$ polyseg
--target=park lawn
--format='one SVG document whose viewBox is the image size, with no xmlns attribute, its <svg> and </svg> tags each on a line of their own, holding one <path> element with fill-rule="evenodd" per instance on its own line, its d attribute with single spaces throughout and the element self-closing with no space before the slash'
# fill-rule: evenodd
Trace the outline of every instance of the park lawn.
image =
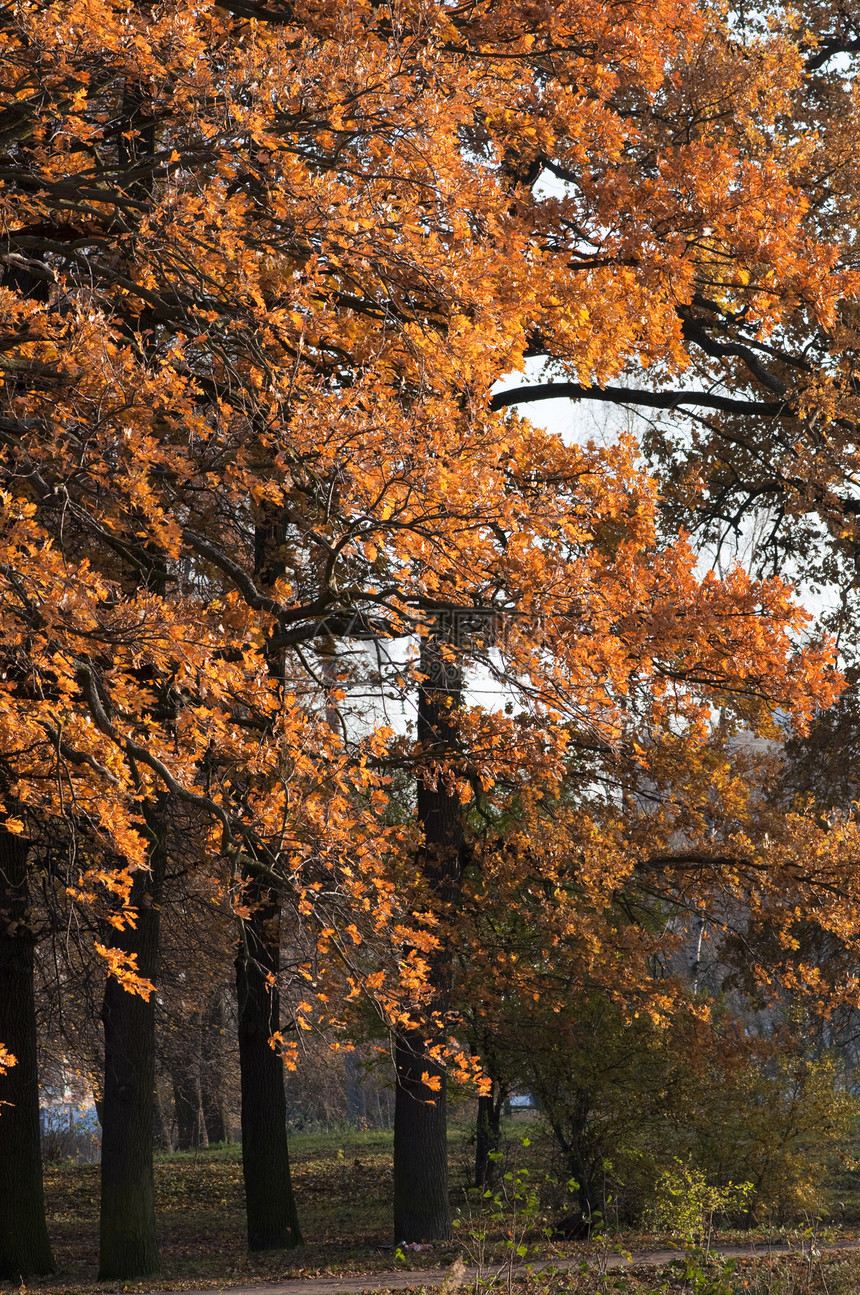
<svg viewBox="0 0 860 1295">
<path fill-rule="evenodd" d="M 486 1228 L 479 1218 L 479 1201 L 466 1193 L 471 1157 L 467 1131 L 455 1128 L 451 1131 L 452 1205 L 462 1220 L 455 1243 L 401 1256 L 390 1243 L 392 1144 L 391 1133 L 349 1130 L 291 1138 L 293 1181 L 306 1243 L 299 1250 L 248 1255 L 245 1245 L 240 1148 L 233 1146 L 159 1157 L 156 1162 L 157 1208 L 162 1267 L 158 1280 L 124 1286 L 97 1283 L 99 1174 L 98 1165 L 51 1165 L 46 1168 L 45 1181 L 49 1228 L 59 1269 L 56 1276 L 28 1283 L 43 1295 L 72 1295 L 94 1291 L 171 1289 L 233 1285 L 326 1275 L 367 1274 L 372 1289 L 372 1273 L 398 1268 L 446 1267 L 461 1253 L 469 1263 L 478 1259 L 478 1234 Z M 697 1287 L 700 1295 L 856 1295 L 860 1290 L 860 1254 L 770 1265 L 740 1263 L 736 1274 Z M 693 1288 L 676 1272 L 659 1277 L 644 1269 L 642 1273 L 607 1274 L 601 1287 L 595 1274 L 565 1273 L 529 1285 L 533 1295 L 628 1292 L 632 1295 L 670 1295 Z M 596 1251 L 590 1244 L 548 1241 L 534 1225 L 519 1237 L 528 1244 L 528 1257 L 559 1258 Z M 655 1248 L 672 1243 L 670 1238 L 633 1234 L 611 1239 L 610 1248 Z M 536 1174 L 550 1151 L 534 1129 L 529 1146 L 522 1154 Z M 488 1257 L 503 1258 L 505 1234 L 499 1223 L 489 1225 Z"/>
<path fill-rule="evenodd" d="M 298 1250 L 248 1255 L 245 1244 L 241 1148 L 235 1146 L 157 1157 L 155 1166 L 157 1211 L 162 1266 L 157 1285 L 164 1288 L 274 1280 L 283 1277 L 369 1272 L 408 1266 L 396 1261 L 390 1230 L 392 1143 L 391 1133 L 348 1130 L 338 1134 L 295 1135 L 291 1140 L 292 1177 L 306 1244 Z M 45 1292 L 112 1288 L 95 1286 L 98 1254 L 99 1166 L 64 1164 L 45 1167 L 45 1187 L 49 1229 L 59 1276 L 30 1284 Z M 451 1263 L 458 1251 L 456 1245 L 409 1255 L 409 1268 Z M 145 1283 L 128 1289 L 146 1289 L 154 1283 Z"/>
</svg>

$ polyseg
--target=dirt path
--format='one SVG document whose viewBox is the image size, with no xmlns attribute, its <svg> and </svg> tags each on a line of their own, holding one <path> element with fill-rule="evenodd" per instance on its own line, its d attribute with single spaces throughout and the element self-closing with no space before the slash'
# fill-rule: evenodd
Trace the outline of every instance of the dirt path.
<svg viewBox="0 0 860 1295">
<path fill-rule="evenodd" d="M 180 1295 L 218 1295 L 229 1290 L 229 1295 L 351 1295 L 371 1291 L 396 1291 L 440 1286 L 449 1268 L 428 1268 L 336 1277 L 302 1278 L 271 1283 L 223 1287 L 212 1287 L 191 1291 L 183 1291 Z M 660 1250 L 627 1254 L 609 1254 L 604 1261 L 608 1269 L 644 1266 L 659 1268 L 684 1257 L 681 1250 Z M 802 1253 L 800 1247 L 783 1244 L 763 1244 L 756 1246 L 714 1246 L 712 1252 L 726 1258 L 745 1258 Z M 531 1266 L 534 1272 L 549 1267 L 562 1272 L 579 1268 L 584 1259 L 582 1255 L 571 1258 L 536 1262 Z M 830 1244 L 815 1244 L 819 1253 L 857 1250 L 860 1246 L 860 1240 L 846 1240 Z M 457 1286 L 473 1285 L 478 1269 L 467 1265 Z M 490 1280 L 499 1270 L 489 1267 L 484 1275 Z M 589 1259 L 590 1266 L 597 1267 L 597 1259 Z"/>
</svg>

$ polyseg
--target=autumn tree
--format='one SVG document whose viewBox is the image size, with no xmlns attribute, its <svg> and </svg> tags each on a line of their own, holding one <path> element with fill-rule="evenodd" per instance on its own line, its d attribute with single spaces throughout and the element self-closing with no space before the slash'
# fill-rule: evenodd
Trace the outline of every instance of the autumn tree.
<svg viewBox="0 0 860 1295">
<path fill-rule="evenodd" d="M 280 974 L 284 899 L 279 886 L 246 872 L 243 890 L 243 907 L 235 960 L 241 1090 L 242 1152 L 248 1243 L 250 1250 L 292 1248 L 302 1243 L 302 1234 L 291 1181 L 286 1120 L 286 1097 L 281 1053 L 270 1045 L 270 1040 L 282 1038 Z M 288 572 L 280 551 L 286 540 L 287 515 L 275 501 L 260 501 L 254 529 L 254 582 L 267 596 Z M 283 649 L 270 646 L 265 656 L 275 688 L 279 691 L 289 670 Z"/>
<path fill-rule="evenodd" d="M 33 968 L 35 936 L 28 884 L 27 861 L 29 842 L 25 836 L 0 826 L 0 1028 L 8 1053 L 0 1054 L 0 1157 L 9 1168 L 0 1181 L 0 1279 L 21 1282 L 27 1274 L 51 1272 L 54 1264 L 45 1220 L 40 1142 L 40 1125 Z M 14 1064 L 5 1065 L 8 1054 L 14 1059 Z"/>
<path fill-rule="evenodd" d="M 457 940 L 456 990 L 462 1029 L 481 1051 L 498 1092 L 523 1089 L 534 1094 L 576 1189 L 566 1211 L 565 1229 L 584 1233 L 597 1213 L 605 1216 L 607 1192 L 633 1218 L 651 1195 L 657 1169 L 672 1167 L 672 1156 L 691 1157 L 711 1175 L 741 1170 L 755 1183 L 757 1211 L 813 1191 L 825 1169 L 820 1158 L 810 1179 L 797 1171 L 805 1140 L 836 1141 L 848 1112 L 837 1068 L 809 1034 L 816 1011 L 849 1024 L 855 989 L 858 890 L 849 852 L 857 846 L 856 826 L 846 825 L 839 844 L 807 819 L 779 825 L 786 808 L 762 793 L 777 761 L 768 753 L 716 755 L 719 732 L 699 752 L 710 764 L 709 777 L 696 769 L 694 747 L 664 735 L 662 753 L 653 744 L 646 761 L 626 769 L 617 756 L 602 767 L 587 750 L 573 756 L 565 788 L 553 796 L 522 788 L 508 798 L 507 813 L 475 833 Z M 695 827 L 703 796 L 719 789 L 720 803 L 708 806 L 708 834 Z M 636 771 L 638 804 L 616 794 L 621 782 Z"/>
<path fill-rule="evenodd" d="M 677 66 L 650 103 L 639 105 L 646 123 L 630 155 L 636 175 L 657 185 L 668 172 L 685 177 L 676 198 L 689 204 L 689 224 L 670 233 L 665 209 L 652 208 L 653 237 L 684 256 L 690 282 L 674 306 L 677 367 L 653 359 L 619 368 L 617 380 L 589 374 L 548 337 L 532 353 L 549 365 L 526 384 L 493 396 L 495 408 L 539 406 L 552 398 L 622 407 L 635 416 L 634 426 L 661 479 L 669 532 L 685 525 L 724 563 L 739 553 L 752 570 L 786 572 L 824 603 L 845 661 L 852 662 L 856 648 L 856 403 L 857 189 L 852 145 L 857 123 L 857 18 L 852 9 L 814 1 L 797 9 L 731 7 L 732 41 L 723 59 L 711 43 Z M 777 227 L 793 229 L 798 247 L 815 248 L 830 263 L 830 304 L 823 309 L 821 261 L 810 279 L 798 262 L 798 277 L 780 282 L 764 246 L 739 260 L 729 227 L 712 219 L 714 198 L 730 221 L 756 228 L 764 212 L 772 249 Z M 719 168 L 706 175 L 716 119 L 720 144 L 731 147 L 736 174 L 755 177 L 753 189 L 737 185 L 727 204 L 719 200 L 730 173 Z M 594 246 L 607 274 L 622 278 L 632 270 L 618 230 L 608 225 Z M 549 161 L 546 168 L 560 181 L 562 205 L 574 220 L 588 198 L 579 173 L 563 174 Z"/>
<path fill-rule="evenodd" d="M 663 131 L 660 150 L 637 160 L 642 172 L 661 167 L 676 148 L 702 149 L 706 141 L 705 114 L 735 105 L 724 121 L 739 165 L 764 177 L 779 172 L 793 192 L 791 221 L 808 247 L 828 245 L 836 296 L 822 315 L 819 298 L 798 285 L 785 294 L 775 283 L 766 255 L 738 266 L 724 233 L 709 221 L 701 236 L 686 235 L 693 290 L 676 307 L 682 347 L 681 380 L 661 365 L 646 372 L 628 364 L 621 381 L 591 384 L 552 346 L 544 352 L 558 363 L 552 374 L 494 398 L 498 408 L 560 397 L 624 406 L 635 415 L 640 441 L 660 476 L 667 532 L 682 526 L 724 567 L 737 555 L 755 572 L 779 571 L 798 581 L 835 637 L 852 686 L 832 712 L 822 707 L 808 740 L 793 739 L 777 776 L 762 783 L 780 813 L 800 807 L 816 817 L 806 858 L 798 851 L 797 867 L 820 864 L 845 908 L 837 940 L 853 941 L 850 868 L 840 873 L 826 862 L 827 849 L 842 858 L 856 794 L 855 723 L 857 604 L 856 176 L 851 145 L 857 122 L 856 58 L 858 51 L 856 15 L 844 8 L 815 3 L 793 11 L 734 10 L 735 72 L 720 75 L 711 57 L 686 64 L 659 107 L 667 123 L 677 107 L 691 126 L 684 140 Z M 787 55 L 779 79 L 779 105 L 772 134 L 736 107 L 738 89 L 752 96 L 775 36 Z M 795 987 L 817 982 L 823 965 L 811 956 Z M 576 201 L 576 180 L 566 178 L 565 201 Z M 755 295 L 766 287 L 771 304 L 762 310 Z M 777 219 L 781 203 L 771 194 L 767 210 Z M 792 937 L 806 943 L 809 933 L 799 922 Z M 749 200 L 737 213 L 758 210 Z"/>
<path fill-rule="evenodd" d="M 248 918 L 243 922 L 242 937 L 236 955 L 242 1106 L 242 1152 L 248 1227 L 248 1242 L 251 1250 L 286 1248 L 301 1244 L 302 1237 L 289 1168 L 283 1062 L 280 1053 L 269 1044 L 276 1035 L 282 1039 L 279 984 L 281 933 L 281 908 L 280 887 L 254 887 Z"/>
<path fill-rule="evenodd" d="M 158 1257 L 155 1224 L 155 1190 L 153 1168 L 153 1095 L 155 1087 L 154 999 L 152 992 L 132 992 L 115 976 L 107 976 L 102 1012 L 105 1047 L 105 1068 L 102 1106 L 100 1250 L 99 1274 L 102 1279 L 118 1277 L 130 1270 L 147 1275 L 158 1270 Z M 135 955 L 134 971 L 151 985 L 156 979 L 160 917 L 166 862 L 166 826 L 163 816 L 150 815 L 147 825 L 151 834 L 146 866 L 136 869 L 127 901 L 134 914 L 133 923 L 127 919 L 109 948 L 113 954 Z"/>
<path fill-rule="evenodd" d="M 703 733 L 713 705 L 728 697 L 753 725 L 776 704 L 799 715 L 831 692 L 827 651 L 793 649 L 802 618 L 779 581 L 695 579 L 695 556 L 684 541 L 657 542 L 654 494 L 628 443 L 606 452 L 572 447 L 501 410 L 516 398 L 490 396 L 496 379 L 544 355 L 604 394 L 632 361 L 669 376 L 685 369 L 701 277 L 729 274 L 743 284 L 750 317 L 773 329 L 799 309 L 826 330 L 851 280 L 837 273 L 826 230 L 809 235 L 780 123 L 802 71 L 794 30 L 761 33 L 749 58 L 728 19 L 687 0 L 595 12 L 567 0 L 542 17 L 528 4 L 425 5 L 401 14 L 380 6 L 139 5 L 62 0 L 18 9 L 4 19 L 3 198 L 2 617 L 4 656 L 0 719 L 14 805 L 85 829 L 100 847 L 74 883 L 111 915 L 109 1019 L 145 1014 L 161 833 L 154 811 L 167 800 L 212 825 L 207 847 L 246 923 L 287 902 L 307 943 L 305 1011 L 336 1025 L 341 998 L 366 993 L 398 1037 L 401 1118 L 397 1160 L 396 1200 L 415 1192 L 420 1208 L 397 1219 L 406 1240 L 447 1231 L 441 1065 L 469 1071 L 448 1015 L 449 918 L 459 899 L 462 806 L 518 766 L 551 785 L 560 778 L 571 722 L 605 748 L 633 742 L 639 704 L 653 725 Z M 412 662 L 391 658 L 381 689 L 421 698 L 414 744 L 381 725 L 339 729 L 329 722 L 331 643 L 424 641 Z M 522 699 L 522 716 L 467 706 L 460 681 L 476 663 Z M 391 760 L 412 768 L 419 788 L 416 824 L 384 820 Z M 122 1162 L 130 1226 L 148 1235 L 149 1151 Z M 466 610 L 509 624 L 501 652 L 486 634 L 448 643 L 438 626 Z M 149 1241 L 104 1260 L 103 1274 L 134 1279 L 154 1266 Z M 719 88 L 737 124 L 701 105 L 701 86 Z M 277 968 L 257 956 L 254 973 L 276 981 Z"/>
</svg>

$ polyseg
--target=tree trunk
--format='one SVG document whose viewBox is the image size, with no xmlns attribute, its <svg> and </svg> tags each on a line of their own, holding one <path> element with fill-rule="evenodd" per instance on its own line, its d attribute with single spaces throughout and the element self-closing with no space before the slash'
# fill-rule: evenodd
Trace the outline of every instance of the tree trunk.
<svg viewBox="0 0 860 1295">
<path fill-rule="evenodd" d="M 207 1090 L 204 1094 L 204 1106 L 203 1111 L 208 1145 L 227 1144 L 231 1142 L 231 1130 L 226 1106 L 220 1094 Z"/>
<path fill-rule="evenodd" d="M 579 1210 L 579 1217 L 572 1215 L 561 1221 L 561 1229 L 571 1238 L 590 1235 L 596 1214 L 601 1211 L 605 1212 L 605 1201 L 599 1187 L 593 1180 L 593 1172 L 585 1153 L 585 1133 L 587 1113 L 590 1107 L 590 1094 L 585 1090 L 579 1090 L 576 1100 L 576 1114 L 565 1131 L 556 1119 L 550 1118 L 549 1123 L 557 1143 L 564 1153 L 567 1170 L 575 1184 L 575 1192 Z"/>
<path fill-rule="evenodd" d="M 395 1039 L 396 1090 L 394 1129 L 394 1229 L 396 1242 L 447 1239 L 453 1235 L 448 1196 L 445 1072 L 426 1057 L 426 1046 L 439 1041 L 414 1030 L 399 1032 Z M 439 919 L 441 946 L 430 959 L 430 1012 L 443 1016 L 449 1004 L 451 977 L 450 947 L 445 935 L 459 895 L 462 869 L 463 815 L 458 793 L 430 767 L 417 782 L 417 814 L 424 831 L 424 843 L 419 861 L 431 904 Z M 453 642 L 453 633 L 437 631 L 422 640 L 421 672 L 423 677 L 418 700 L 418 737 L 420 750 L 428 762 L 449 763 L 456 749 L 454 716 L 462 698 L 462 672 L 458 662 L 447 659 L 444 648 Z"/>
<path fill-rule="evenodd" d="M 174 1061 L 171 1071 L 177 1126 L 177 1150 L 182 1151 L 196 1150 L 209 1144 L 204 1117 L 201 1083 L 202 1043 L 202 1024 L 200 1011 L 192 1011 L 187 1018 L 181 1058 Z"/>
<path fill-rule="evenodd" d="M 203 1110 L 199 1079 L 184 1072 L 173 1079 L 173 1089 L 177 1127 L 177 1151 L 197 1150 L 208 1145 L 208 1141 Z"/>
<path fill-rule="evenodd" d="M 219 988 L 212 996 L 206 1018 L 202 1038 L 201 1074 L 202 1105 L 208 1144 L 227 1143 L 231 1140 L 230 1124 L 224 1093 L 224 1050 L 226 1019 L 223 988 Z"/>
<path fill-rule="evenodd" d="M 476 1131 L 475 1185 L 479 1188 L 489 1186 L 495 1177 L 493 1156 L 498 1154 L 500 1143 L 500 1119 L 503 1100 L 501 1091 L 497 1097 L 484 1096 L 478 1097 L 478 1107 Z"/>
<path fill-rule="evenodd" d="M 246 1203 L 248 1246 L 251 1251 L 292 1248 L 302 1243 L 290 1172 L 286 1123 L 286 1099 L 283 1062 L 269 1041 L 280 1025 L 279 976 L 281 931 L 281 905 L 279 896 L 254 879 L 247 879 L 245 890 L 251 914 L 244 922 L 236 959 L 236 973 L 241 1096 L 242 1158 Z M 270 503 L 262 503 L 255 526 L 255 578 L 269 590 L 284 573 L 285 509 Z M 269 671 L 275 679 L 283 679 L 284 664 L 283 650 L 267 651 Z"/>
<path fill-rule="evenodd" d="M 245 888 L 251 915 L 245 922 L 236 960 L 242 1112 L 242 1156 L 247 1215 L 248 1244 L 251 1251 L 292 1248 L 302 1243 L 289 1168 L 283 1062 L 268 1040 L 279 1028 L 280 903 L 276 896 L 252 880 Z"/>
<path fill-rule="evenodd" d="M 105 1045 L 105 1074 L 102 1120 L 101 1203 L 99 1280 L 134 1280 L 155 1275 L 159 1266 L 155 1216 L 153 1158 L 153 1107 L 155 1087 L 155 1002 L 126 991 L 114 977 L 107 977 L 102 1011 Z M 113 947 L 136 954 L 139 974 L 154 982 L 158 967 L 160 908 L 166 860 L 163 816 L 147 815 L 152 841 L 149 859 L 150 869 L 135 872 L 130 901 L 137 912 L 136 928 L 114 933 Z"/>
<path fill-rule="evenodd" d="M 220 1096 L 207 1093 L 204 1097 L 204 1117 L 208 1144 L 212 1146 L 218 1144 L 229 1144 L 232 1140 L 231 1129 L 226 1106 Z"/>
<path fill-rule="evenodd" d="M 155 1151 L 168 1153 L 173 1151 L 172 1131 L 170 1122 L 166 1117 L 158 1082 L 156 1082 L 153 1095 L 152 1113 L 153 1125 L 153 1143 Z"/>
<path fill-rule="evenodd" d="M 45 1217 L 41 1155 L 34 988 L 34 935 L 29 923 L 29 900 L 26 865 L 29 841 L 0 829 L 0 1040 L 18 1061 L 0 1079 L 0 1276 L 0 1280 L 21 1283 L 31 1275 L 53 1272 L 54 1266 Z"/>
<path fill-rule="evenodd" d="M 426 1057 L 422 1034 L 402 1033 L 396 1039 L 395 1059 L 398 1083 L 395 1101 L 394 1130 L 394 1229 L 396 1242 L 418 1242 L 445 1239 L 453 1236 L 448 1191 L 447 1135 L 445 1072 Z M 436 1091 L 422 1079 L 423 1074 L 440 1082 Z"/>
</svg>

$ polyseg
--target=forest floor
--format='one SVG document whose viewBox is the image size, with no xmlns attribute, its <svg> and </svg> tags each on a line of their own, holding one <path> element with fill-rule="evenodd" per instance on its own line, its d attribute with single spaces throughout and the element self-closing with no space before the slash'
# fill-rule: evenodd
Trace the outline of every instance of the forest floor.
<svg viewBox="0 0 860 1295">
<path fill-rule="evenodd" d="M 121 1286 L 97 1283 L 99 1180 L 98 1165 L 49 1165 L 44 1176 L 49 1227 L 59 1271 L 54 1277 L 31 1282 L 28 1289 L 41 1295 L 89 1295 L 97 1291 L 215 1291 L 236 1287 L 234 1295 L 248 1295 L 251 1288 L 275 1295 L 278 1283 L 289 1282 L 290 1295 L 334 1295 L 342 1291 L 441 1287 L 449 1295 L 459 1286 L 475 1289 L 476 1274 L 488 1280 L 498 1273 L 504 1289 L 515 1276 L 519 1290 L 533 1293 L 664 1295 L 686 1292 L 708 1295 L 860 1295 L 860 1251 L 836 1250 L 858 1231 L 813 1225 L 765 1235 L 719 1235 L 714 1242 L 738 1247 L 735 1255 L 688 1262 L 664 1253 L 672 1238 L 644 1233 L 609 1235 L 597 1243 L 548 1240 L 536 1219 L 527 1216 L 514 1222 L 515 1266 L 505 1269 L 507 1220 L 494 1222 L 467 1191 L 469 1151 L 463 1139 L 452 1138 L 452 1202 L 460 1222 L 455 1243 L 417 1250 L 390 1245 L 391 1134 L 348 1130 L 338 1134 L 296 1136 L 291 1142 L 293 1181 L 306 1243 L 298 1250 L 249 1255 L 245 1247 L 241 1160 L 237 1146 L 162 1157 L 155 1163 L 161 1271 L 158 1281 Z M 755 1259 L 748 1250 L 750 1240 L 760 1249 Z"/>
</svg>

